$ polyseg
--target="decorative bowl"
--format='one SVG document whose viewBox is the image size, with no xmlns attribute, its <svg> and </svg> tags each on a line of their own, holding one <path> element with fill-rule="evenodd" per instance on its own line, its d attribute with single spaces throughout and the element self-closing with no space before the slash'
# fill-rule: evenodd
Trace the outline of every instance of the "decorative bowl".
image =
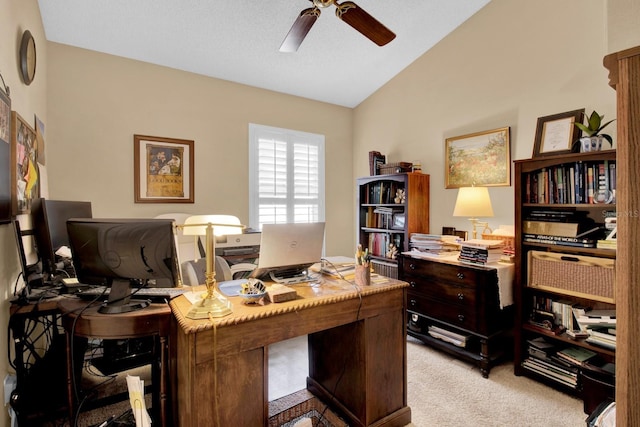
<svg viewBox="0 0 640 427">
<path fill-rule="evenodd" d="M 266 287 L 262 281 L 254 278 L 249 278 L 246 282 L 242 284 L 238 295 L 243 298 L 245 304 L 251 304 L 258 303 L 266 294 Z"/>
</svg>

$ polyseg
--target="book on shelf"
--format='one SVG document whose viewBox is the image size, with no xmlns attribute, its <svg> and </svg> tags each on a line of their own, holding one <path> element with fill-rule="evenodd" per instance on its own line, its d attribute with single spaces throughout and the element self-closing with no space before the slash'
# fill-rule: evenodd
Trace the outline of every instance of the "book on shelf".
<svg viewBox="0 0 640 427">
<path fill-rule="evenodd" d="M 524 178 L 525 194 L 525 203 L 554 204 L 615 203 L 616 176 L 615 161 L 602 160 L 586 162 L 578 161 L 544 168 L 525 174 Z"/>
<path fill-rule="evenodd" d="M 558 236 L 577 237 L 580 223 L 543 221 L 525 220 L 523 223 L 523 232 L 526 234 L 537 234 L 553 236 Z"/>
<path fill-rule="evenodd" d="M 522 362 L 523 367 L 538 374 L 563 384 L 571 388 L 576 389 L 578 384 L 577 373 L 571 372 L 561 368 L 548 364 L 541 360 L 531 357 L 529 357 Z"/>
<path fill-rule="evenodd" d="M 617 250 L 617 240 L 615 239 L 608 240 L 606 239 L 596 240 L 596 247 L 600 249 L 608 249 Z"/>
<path fill-rule="evenodd" d="M 557 356 L 576 365 L 581 366 L 587 361 L 597 356 L 597 353 L 588 349 L 581 347 L 569 346 L 557 352 Z"/>
<path fill-rule="evenodd" d="M 590 334 L 590 336 L 584 340 L 586 341 L 586 342 L 609 349 L 610 350 L 615 350 L 616 348 L 616 341 L 612 340 L 611 340 Z"/>
<path fill-rule="evenodd" d="M 611 341 L 616 342 L 615 328 L 603 327 L 594 327 L 592 326 L 587 328 L 587 332 L 590 336 L 594 336 L 602 339 Z"/>
<path fill-rule="evenodd" d="M 588 238 L 565 237 L 539 234 L 523 234 L 523 242 L 533 243 L 537 243 L 553 245 L 568 246 L 575 247 L 592 248 L 596 248 L 596 240 Z"/>
<path fill-rule="evenodd" d="M 585 330 L 589 328 L 616 328 L 616 319 L 615 310 L 591 310 L 583 308 L 574 308 L 574 312 L 575 320 L 579 326 L 580 329 Z"/>
</svg>

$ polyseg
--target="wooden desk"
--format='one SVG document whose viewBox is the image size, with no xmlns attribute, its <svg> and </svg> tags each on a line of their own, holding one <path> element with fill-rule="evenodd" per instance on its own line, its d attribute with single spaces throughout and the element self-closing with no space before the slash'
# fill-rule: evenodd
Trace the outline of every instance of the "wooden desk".
<svg viewBox="0 0 640 427">
<path fill-rule="evenodd" d="M 155 355 L 152 365 L 152 374 L 153 396 L 152 410 L 155 419 L 162 426 L 168 426 L 167 404 L 167 368 L 168 341 L 170 326 L 171 310 L 167 304 L 153 304 L 143 309 L 127 313 L 115 314 L 104 314 L 98 313 L 99 304 L 92 305 L 87 308 L 88 302 L 73 298 L 64 298 L 57 303 L 62 317 L 62 324 L 65 330 L 67 345 L 67 393 L 69 409 L 70 424 L 75 425 L 75 412 L 77 407 L 74 396 L 73 371 L 74 367 L 71 355 L 72 341 L 74 337 L 94 338 L 111 340 L 118 339 L 137 338 L 147 336 L 156 336 L 157 340 L 154 351 Z"/>
<path fill-rule="evenodd" d="M 411 422 L 411 411 L 407 405 L 406 338 L 406 283 L 373 274 L 372 285 L 358 290 L 350 283 L 322 278 L 323 283 L 314 287 L 295 286 L 300 299 L 276 304 L 244 305 L 238 297 L 230 297 L 234 309 L 232 315 L 212 320 L 193 320 L 185 317 L 191 302 L 183 295 L 170 302 L 174 315 L 172 323 L 172 339 L 176 339 L 176 354 L 172 356 L 176 378 L 171 379 L 176 389 L 174 403 L 175 425 L 183 427 L 210 426 L 268 426 L 268 346 L 272 343 L 307 334 L 309 342 L 309 372 L 307 388 L 339 414 L 352 426 L 404 426 Z"/>
</svg>

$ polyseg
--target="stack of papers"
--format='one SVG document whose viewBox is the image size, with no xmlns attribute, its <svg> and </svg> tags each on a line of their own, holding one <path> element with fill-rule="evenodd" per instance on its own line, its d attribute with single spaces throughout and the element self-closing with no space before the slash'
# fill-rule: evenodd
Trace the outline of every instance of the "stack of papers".
<svg viewBox="0 0 640 427">
<path fill-rule="evenodd" d="M 138 376 L 127 375 L 127 386 L 128 386 L 130 402 L 136 423 L 136 427 L 151 427 L 151 418 L 146 408 L 146 404 L 144 396 L 144 381 Z"/>
</svg>

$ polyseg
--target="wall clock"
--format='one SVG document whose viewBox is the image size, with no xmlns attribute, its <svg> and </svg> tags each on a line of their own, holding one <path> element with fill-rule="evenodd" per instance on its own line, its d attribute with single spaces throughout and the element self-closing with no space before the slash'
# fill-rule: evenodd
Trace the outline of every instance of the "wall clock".
<svg viewBox="0 0 640 427">
<path fill-rule="evenodd" d="M 23 81 L 26 85 L 30 85 L 34 78 L 36 70 L 36 52 L 35 41 L 30 31 L 26 30 L 23 34 L 20 47 L 20 70 Z"/>
</svg>

